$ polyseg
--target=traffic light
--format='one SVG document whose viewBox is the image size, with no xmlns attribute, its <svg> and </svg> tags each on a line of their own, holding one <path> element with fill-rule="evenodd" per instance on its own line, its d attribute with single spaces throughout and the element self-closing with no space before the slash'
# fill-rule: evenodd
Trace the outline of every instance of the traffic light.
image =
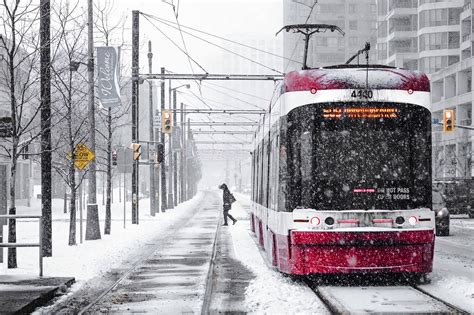
<svg viewBox="0 0 474 315">
<path fill-rule="evenodd" d="M 162 133 L 171 134 L 172 130 L 172 112 L 169 110 L 162 110 Z"/>
<path fill-rule="evenodd" d="M 162 143 L 158 143 L 160 144 L 157 144 L 157 154 L 156 159 L 157 157 L 157 163 L 162 163 L 164 159 L 164 145 Z"/>
<path fill-rule="evenodd" d="M 113 149 L 115 150 L 112 150 L 112 164 L 113 166 L 117 166 L 117 150 Z"/>
<path fill-rule="evenodd" d="M 132 143 L 133 155 L 133 160 L 135 160 L 135 161 L 139 160 L 140 154 L 141 156 L 141 145 L 137 143 Z"/>
<path fill-rule="evenodd" d="M 454 110 L 443 110 L 443 131 L 446 132 L 452 132 L 454 129 Z"/>
</svg>

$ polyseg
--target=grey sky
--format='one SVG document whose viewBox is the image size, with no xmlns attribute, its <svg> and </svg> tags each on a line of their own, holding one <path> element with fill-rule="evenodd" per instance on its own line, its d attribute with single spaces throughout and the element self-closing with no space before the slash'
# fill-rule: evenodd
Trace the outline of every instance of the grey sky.
<svg viewBox="0 0 474 315">
<path fill-rule="evenodd" d="M 243 34 L 249 34 L 256 33 L 270 40 L 277 39 L 274 34 L 282 25 L 282 14 L 283 8 L 281 0 L 224 0 L 218 1 L 180 0 L 179 5 L 179 22 L 183 25 L 188 26 L 230 39 L 237 38 L 241 39 Z M 142 47 L 141 52 L 144 60 L 147 48 L 145 44 L 148 40 L 152 40 L 158 66 L 162 66 L 179 71 L 189 71 L 189 65 L 186 56 L 170 43 L 151 23 L 141 16 L 140 26 Z M 115 12 L 113 18 L 117 18 L 122 15 L 127 17 L 127 26 L 128 32 L 124 35 L 126 41 L 130 42 L 129 28 L 131 24 L 131 10 L 137 10 L 161 18 L 175 21 L 172 6 L 161 1 L 141 0 L 132 1 L 126 0 L 114 0 Z M 223 54 L 222 50 L 209 45 L 184 35 L 189 52 L 208 71 L 219 71 L 212 65 L 215 58 Z M 182 48 L 182 43 L 179 33 L 157 22 L 155 23 Z M 196 71 L 200 70 L 197 66 L 193 65 Z M 216 38 L 211 41 L 218 43 Z"/>
</svg>

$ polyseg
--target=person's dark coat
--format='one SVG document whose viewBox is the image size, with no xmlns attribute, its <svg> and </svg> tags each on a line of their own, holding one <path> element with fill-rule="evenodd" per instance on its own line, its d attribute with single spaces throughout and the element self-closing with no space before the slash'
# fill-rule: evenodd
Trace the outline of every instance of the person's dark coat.
<svg viewBox="0 0 474 315">
<path fill-rule="evenodd" d="M 231 204 L 230 197 L 231 193 L 227 186 L 224 183 L 223 185 L 223 207 L 224 211 L 227 211 L 231 209 Z"/>
</svg>

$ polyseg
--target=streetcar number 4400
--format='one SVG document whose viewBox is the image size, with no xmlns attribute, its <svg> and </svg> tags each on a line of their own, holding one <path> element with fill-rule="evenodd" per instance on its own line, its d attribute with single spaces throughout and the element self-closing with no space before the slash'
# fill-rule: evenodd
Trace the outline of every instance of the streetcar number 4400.
<svg viewBox="0 0 474 315">
<path fill-rule="evenodd" d="M 373 98 L 373 91 L 371 90 L 353 90 L 351 94 L 351 97 L 356 98 L 364 98 L 369 99 Z"/>
</svg>

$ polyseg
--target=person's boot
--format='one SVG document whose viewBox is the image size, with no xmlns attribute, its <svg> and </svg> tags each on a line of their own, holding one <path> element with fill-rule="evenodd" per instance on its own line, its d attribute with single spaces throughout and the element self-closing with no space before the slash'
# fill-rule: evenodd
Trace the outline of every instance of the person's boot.
<svg viewBox="0 0 474 315">
<path fill-rule="evenodd" d="M 234 226 L 237 221 L 237 219 L 235 219 L 233 220 L 233 224 Z"/>
<path fill-rule="evenodd" d="M 224 226 L 228 226 L 228 223 L 226 222 L 222 225 Z"/>
</svg>

